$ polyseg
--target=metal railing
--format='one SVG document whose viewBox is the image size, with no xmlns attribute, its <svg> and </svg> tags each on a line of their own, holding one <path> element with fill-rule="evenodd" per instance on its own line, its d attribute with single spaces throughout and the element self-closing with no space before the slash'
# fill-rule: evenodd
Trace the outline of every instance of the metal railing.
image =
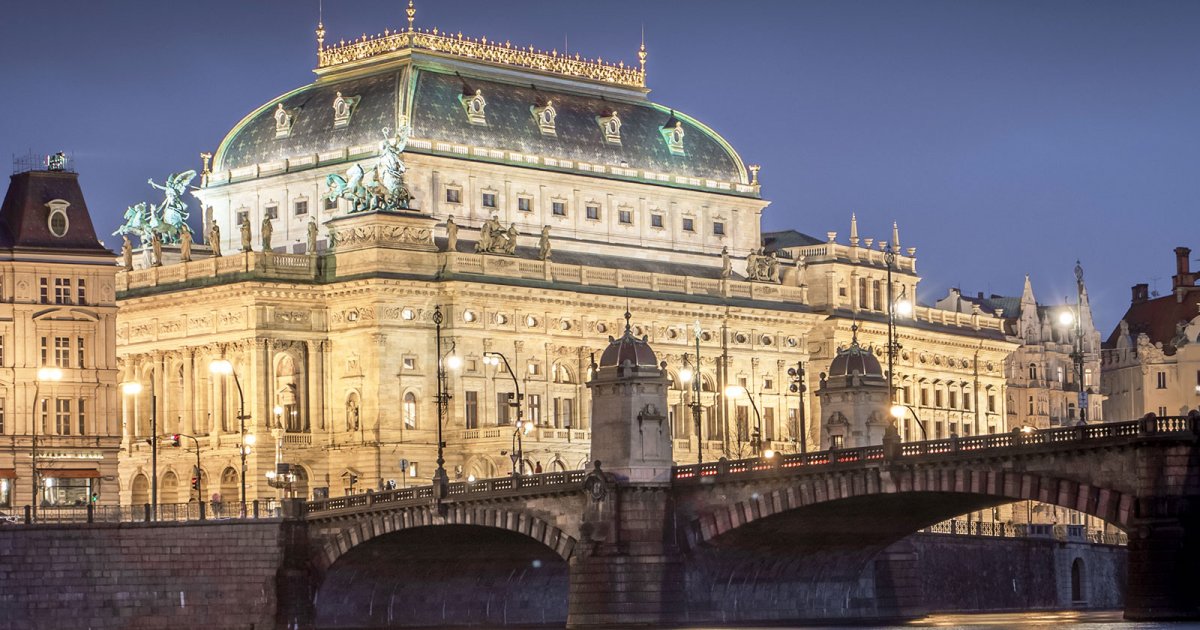
<svg viewBox="0 0 1200 630">
<path fill-rule="evenodd" d="M 40 506 L 35 516 L 29 506 L 10 511 L 0 510 L 0 525 L 27 524 L 143 523 L 243 519 L 251 520 L 281 517 L 281 505 L 273 499 L 243 503 L 238 501 L 222 502 L 195 502 L 172 504 L 160 504 L 153 511 L 150 504 L 132 505 L 99 505 L 60 507 Z"/>
<path fill-rule="evenodd" d="M 1053 446 L 1160 436 L 1200 436 L 1200 417 L 1164 416 L 1117 423 L 1104 423 L 1028 431 L 1015 430 L 1010 433 L 982 435 L 903 443 L 899 445 L 899 459 L 928 456 L 979 452 L 1043 446 Z M 708 477 L 753 473 L 762 471 L 787 470 L 838 464 L 875 462 L 885 460 L 885 445 L 873 445 L 865 447 L 822 451 L 800 454 L 775 455 L 772 459 L 757 458 L 711 462 L 673 467 L 672 479 L 676 481 L 694 481 Z"/>
<path fill-rule="evenodd" d="M 1128 536 L 1121 532 L 1108 532 L 1097 529 L 1090 529 L 1083 525 L 1038 523 L 1027 524 L 1021 523 L 970 521 L 959 519 L 949 519 L 919 530 L 920 533 L 930 534 L 1014 538 L 1039 538 L 1052 539 L 1062 542 L 1083 542 L 1095 544 L 1118 545 L 1122 546 L 1128 544 Z"/>
<path fill-rule="evenodd" d="M 523 475 L 449 483 L 447 496 L 457 499 L 481 499 L 516 494 L 522 494 L 538 490 L 555 491 L 576 489 L 582 486 L 587 471 L 570 471 Z M 420 504 L 434 498 L 434 486 L 430 485 L 378 492 L 369 492 L 306 502 L 305 513 L 309 515 L 332 511 L 377 506 L 399 507 L 404 504 Z"/>
</svg>

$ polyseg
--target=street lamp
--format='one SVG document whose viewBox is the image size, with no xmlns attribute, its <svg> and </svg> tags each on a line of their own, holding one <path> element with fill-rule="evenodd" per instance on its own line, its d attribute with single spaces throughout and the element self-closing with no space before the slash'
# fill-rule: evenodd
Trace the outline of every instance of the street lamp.
<svg viewBox="0 0 1200 630">
<path fill-rule="evenodd" d="M 1084 289 L 1082 268 L 1078 260 L 1074 269 L 1077 283 L 1077 298 L 1075 312 L 1072 313 L 1069 306 L 1059 313 L 1059 322 L 1064 326 L 1069 328 L 1073 323 L 1075 336 L 1072 345 L 1072 351 L 1070 355 L 1075 368 L 1078 390 L 1079 424 L 1087 424 L 1088 392 L 1084 380 L 1085 374 L 1082 317 L 1082 302 Z"/>
<path fill-rule="evenodd" d="M 31 428 L 31 476 L 32 484 L 31 505 L 33 518 L 36 519 L 38 503 L 39 481 L 40 475 L 37 467 L 38 447 L 38 426 L 41 420 L 37 417 L 40 399 L 40 386 L 42 382 L 57 382 L 62 380 L 63 373 L 61 369 L 56 367 L 43 367 L 38 370 L 36 375 Z"/>
<path fill-rule="evenodd" d="M 517 419 L 513 437 L 513 448 L 511 456 L 513 465 L 513 477 L 519 476 L 522 472 L 518 466 L 518 462 L 523 462 L 523 433 L 527 433 L 531 427 L 523 422 L 523 413 L 522 404 L 523 396 L 520 391 L 520 383 L 512 369 L 506 356 L 498 352 L 485 352 L 483 360 L 485 364 L 497 367 L 502 364 L 512 380 L 516 393 L 510 397 L 510 406 L 515 406 Z"/>
<path fill-rule="evenodd" d="M 736 385 L 731 385 L 725 388 L 725 395 L 732 399 L 737 399 L 744 396 L 750 403 L 755 414 L 756 422 L 754 433 L 751 440 L 751 449 L 760 457 L 766 456 L 762 448 L 762 426 L 761 415 L 753 398 L 744 386 Z"/>
<path fill-rule="evenodd" d="M 272 410 L 275 417 L 275 425 L 272 431 L 276 441 L 275 468 L 265 474 L 269 487 L 283 490 L 283 498 L 290 498 L 292 485 L 297 477 L 291 470 L 290 466 L 283 461 L 282 449 L 284 429 L 283 422 L 284 407 L 280 405 L 275 405 Z"/>
<path fill-rule="evenodd" d="M 201 448 L 198 439 L 194 436 L 182 433 L 173 435 L 173 444 L 178 447 L 180 438 L 187 438 L 191 440 L 194 446 L 196 453 L 196 462 L 194 470 L 194 479 L 192 483 L 192 489 L 196 490 L 197 503 L 203 502 L 203 498 L 200 494 L 201 470 L 200 464 L 201 458 Z"/>
<path fill-rule="evenodd" d="M 791 392 L 798 394 L 799 398 L 798 408 L 799 440 L 800 454 L 806 453 L 805 401 L 805 394 L 807 387 L 805 381 L 805 368 L 803 362 L 798 362 L 796 367 L 788 369 L 787 374 L 792 380 L 790 387 Z"/>
<path fill-rule="evenodd" d="M 903 288 L 899 297 L 894 297 L 894 287 L 892 277 L 896 259 L 896 250 L 893 244 L 885 244 L 883 249 L 887 273 L 887 291 L 888 315 L 887 326 L 888 344 L 887 348 L 888 370 L 887 378 L 889 394 L 889 402 L 895 402 L 894 372 L 895 353 L 900 349 L 900 345 L 896 339 L 896 318 L 898 314 L 904 317 L 910 316 L 913 311 L 913 305 L 905 296 L 905 290 Z"/>
<path fill-rule="evenodd" d="M 449 356 L 444 356 L 442 352 L 442 328 L 443 318 L 440 305 L 436 305 L 433 317 L 436 333 L 437 381 L 436 407 L 437 411 L 437 467 L 433 478 L 435 498 L 439 500 L 445 497 L 448 492 L 449 478 L 445 469 L 443 427 L 448 404 L 451 397 L 446 385 L 446 368 L 456 370 L 460 368 L 462 363 L 461 358 L 454 354 L 454 345 L 452 341 Z"/>
<path fill-rule="evenodd" d="M 890 413 L 897 422 L 904 418 L 906 411 L 911 412 L 918 426 L 921 430 L 922 434 L 924 440 L 928 440 L 927 432 L 923 423 L 916 412 L 915 408 L 907 404 L 899 403 L 894 403 L 890 409 Z"/>
<path fill-rule="evenodd" d="M 157 484 L 158 480 L 157 473 L 157 420 L 156 397 L 154 393 L 154 376 L 151 372 L 151 383 L 150 438 L 149 442 L 151 447 L 151 494 L 150 501 L 152 518 L 156 521 L 158 502 Z M 133 396 L 135 400 L 135 427 L 137 424 L 137 397 L 144 391 L 141 382 L 132 381 L 121 384 L 122 393 L 127 396 Z"/>
<path fill-rule="evenodd" d="M 684 366 L 681 372 L 681 378 L 685 383 L 691 380 L 693 392 L 693 398 L 690 404 L 696 431 L 697 445 L 697 464 L 703 464 L 703 449 L 700 394 L 702 390 L 702 378 L 700 372 L 701 361 L 700 354 L 700 345 L 702 330 L 699 320 L 696 320 L 693 325 L 693 332 L 696 354 L 696 367 L 694 373 L 688 366 L 688 355 L 684 353 Z"/>
<path fill-rule="evenodd" d="M 232 363 L 224 358 L 211 361 L 208 368 L 213 375 L 232 376 L 239 395 L 239 432 L 242 442 L 239 446 L 240 465 L 241 469 L 240 473 L 241 509 L 244 516 L 246 508 L 246 474 L 247 470 L 246 457 L 255 441 L 255 435 L 247 436 L 245 430 L 245 420 L 250 417 L 245 413 L 244 394 L 235 370 Z"/>
</svg>

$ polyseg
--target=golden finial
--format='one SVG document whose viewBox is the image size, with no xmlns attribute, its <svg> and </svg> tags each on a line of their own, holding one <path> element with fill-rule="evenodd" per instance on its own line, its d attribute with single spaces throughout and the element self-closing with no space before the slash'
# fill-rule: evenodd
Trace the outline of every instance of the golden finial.
<svg viewBox="0 0 1200 630">
<path fill-rule="evenodd" d="M 203 152 L 199 155 L 202 159 L 203 164 L 202 169 L 202 174 L 208 175 L 211 172 L 210 167 L 210 162 L 213 156 L 212 153 L 207 152 Z"/>
<path fill-rule="evenodd" d="M 323 23 L 319 21 L 317 30 L 315 32 L 317 36 L 318 46 L 319 52 L 323 52 L 324 48 L 323 44 L 325 36 L 325 30 L 323 26 Z"/>
<path fill-rule="evenodd" d="M 751 164 L 749 168 L 752 178 L 750 184 L 753 185 L 759 185 L 758 176 L 761 166 L 756 164 Z"/>
<path fill-rule="evenodd" d="M 641 42 L 638 54 L 639 59 L 641 67 L 641 70 L 644 74 L 647 52 L 646 54 L 644 31 L 644 24 L 642 27 Z"/>
<path fill-rule="evenodd" d="M 414 29 L 415 9 L 413 0 L 409 0 L 407 9 L 406 10 L 408 22 L 408 29 L 411 33 Z"/>
</svg>

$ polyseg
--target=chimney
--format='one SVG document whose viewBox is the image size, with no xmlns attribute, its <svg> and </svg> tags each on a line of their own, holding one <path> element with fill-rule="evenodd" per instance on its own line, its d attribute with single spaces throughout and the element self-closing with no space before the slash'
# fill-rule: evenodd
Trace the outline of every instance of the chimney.
<svg viewBox="0 0 1200 630">
<path fill-rule="evenodd" d="M 977 298 L 979 299 L 983 299 L 984 295 L 985 294 L 981 291 L 977 293 Z"/>
<path fill-rule="evenodd" d="M 1196 274 L 1190 273 L 1190 263 L 1189 259 L 1191 252 L 1190 248 L 1184 247 L 1178 247 L 1174 250 L 1176 257 L 1177 272 L 1173 279 L 1173 289 L 1194 286 L 1196 282 Z"/>
<path fill-rule="evenodd" d="M 1143 283 L 1132 286 L 1132 303 L 1136 304 L 1148 301 L 1148 284 Z"/>
</svg>

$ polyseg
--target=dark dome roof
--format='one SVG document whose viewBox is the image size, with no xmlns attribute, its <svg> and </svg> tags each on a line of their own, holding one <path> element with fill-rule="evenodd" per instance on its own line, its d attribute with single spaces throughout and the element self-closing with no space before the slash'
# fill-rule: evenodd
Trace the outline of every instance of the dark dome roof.
<svg viewBox="0 0 1200 630">
<path fill-rule="evenodd" d="M 844 376 L 855 374 L 870 376 L 883 376 L 883 371 L 880 363 L 869 348 L 864 348 L 859 345 L 855 334 L 850 347 L 838 351 L 830 366 L 830 377 Z"/>
<path fill-rule="evenodd" d="M 624 334 L 619 338 L 614 339 L 610 336 L 610 343 L 601 356 L 598 366 L 600 368 L 624 366 L 626 362 L 635 367 L 650 367 L 659 368 L 657 358 L 644 336 L 640 339 L 634 336 L 628 322 L 631 315 L 627 312 L 626 317 L 627 322 Z"/>
<path fill-rule="evenodd" d="M 324 155 L 349 148 L 351 155 L 364 148 L 373 151 L 379 143 L 383 127 L 395 129 L 400 119 L 399 103 L 409 99 L 411 137 L 423 141 L 409 144 L 407 151 L 417 153 L 439 152 L 438 144 L 458 144 L 496 151 L 514 151 L 578 163 L 595 164 L 635 172 L 641 170 L 687 178 L 747 184 L 747 171 L 741 158 L 724 139 L 699 121 L 644 99 L 616 98 L 559 89 L 552 85 L 536 84 L 537 76 L 488 80 L 410 64 L 392 65 L 367 75 L 320 81 L 277 97 L 251 113 L 227 134 L 214 157 L 213 170 L 220 172 L 297 157 Z M 486 125 L 470 124 L 459 97 L 478 89 L 486 100 Z M 557 113 L 554 136 L 543 134 L 532 115 L 530 107 L 551 100 Z M 348 125 L 334 128 L 333 105 L 338 93 L 359 98 Z M 670 120 L 681 123 L 684 131 L 684 156 L 671 153 L 661 130 Z M 620 143 L 607 142 L 598 119 L 616 112 L 620 119 Z M 276 137 L 275 112 L 279 104 L 295 116 L 288 137 Z M 454 155 L 466 159 L 476 159 L 477 153 Z M 487 161 L 497 161 L 494 156 L 478 154 Z"/>
</svg>

